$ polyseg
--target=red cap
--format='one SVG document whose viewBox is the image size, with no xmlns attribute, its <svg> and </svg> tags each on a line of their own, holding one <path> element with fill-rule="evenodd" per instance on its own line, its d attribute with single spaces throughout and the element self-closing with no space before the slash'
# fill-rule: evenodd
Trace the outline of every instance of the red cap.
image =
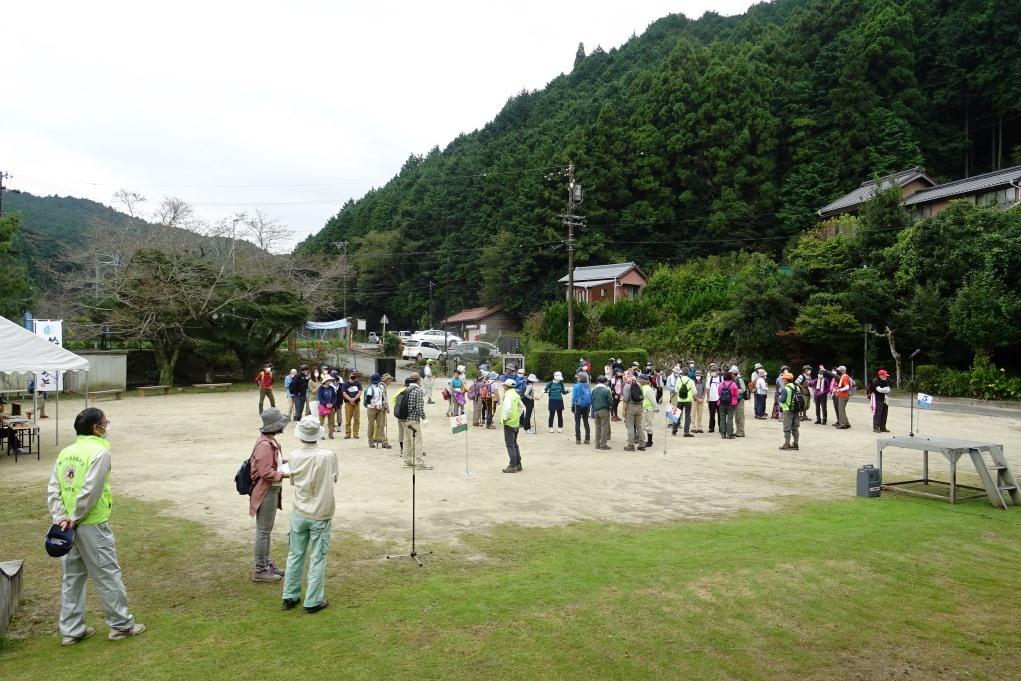
<svg viewBox="0 0 1021 681">
<path fill-rule="evenodd" d="M 884 369 L 880 369 L 878 372 L 878 376 L 882 377 L 880 378 L 885 378 L 889 377 L 890 374 Z"/>
</svg>

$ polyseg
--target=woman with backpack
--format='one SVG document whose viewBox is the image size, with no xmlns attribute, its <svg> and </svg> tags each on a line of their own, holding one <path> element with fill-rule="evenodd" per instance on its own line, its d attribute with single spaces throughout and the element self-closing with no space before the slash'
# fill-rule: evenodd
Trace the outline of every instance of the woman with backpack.
<svg viewBox="0 0 1021 681">
<path fill-rule="evenodd" d="M 728 371 L 723 374 L 723 379 L 718 388 L 718 410 L 720 418 L 720 434 L 722 439 L 735 439 L 735 432 L 734 414 L 738 403 L 738 396 L 739 386 L 734 380 L 732 372 Z"/>
<path fill-rule="evenodd" d="M 581 438 L 581 424 L 584 423 L 584 429 L 585 433 L 584 444 L 590 444 L 590 430 L 589 417 L 592 401 L 591 387 L 588 381 L 588 374 L 581 371 L 578 375 L 578 381 L 574 386 L 571 392 L 571 410 L 574 415 L 576 444 L 583 444 Z"/>
<path fill-rule="evenodd" d="M 281 447 L 276 438 L 284 429 L 291 419 L 272 406 L 261 413 L 262 425 L 250 459 L 250 475 L 252 483 L 249 514 L 256 519 L 254 546 L 254 567 L 252 580 L 256 582 L 278 582 L 284 574 L 284 570 L 279 570 L 270 559 L 270 538 L 277 512 L 282 509 L 281 497 L 282 479 L 289 475 L 282 466 L 287 462 L 283 457 Z"/>
<path fill-rule="evenodd" d="M 619 422 L 622 420 L 619 416 L 619 406 L 624 396 L 625 381 L 622 369 L 615 368 L 613 377 L 610 381 L 610 387 L 612 395 L 612 414 L 611 421 Z"/>
<path fill-rule="evenodd" d="M 557 422 L 557 432 L 562 432 L 563 423 L 564 396 L 566 391 L 563 381 L 563 375 L 559 370 L 554 373 L 553 381 L 545 386 L 544 392 L 549 395 L 548 402 L 548 429 L 551 434 L 553 430 L 554 416 L 556 416 Z"/>
<path fill-rule="evenodd" d="M 334 439 L 335 414 L 338 404 L 338 392 L 334 385 L 335 380 L 331 375 L 326 375 L 317 391 L 318 409 L 318 413 L 320 424 L 328 423 L 328 427 L 327 431 L 329 439 Z"/>
</svg>

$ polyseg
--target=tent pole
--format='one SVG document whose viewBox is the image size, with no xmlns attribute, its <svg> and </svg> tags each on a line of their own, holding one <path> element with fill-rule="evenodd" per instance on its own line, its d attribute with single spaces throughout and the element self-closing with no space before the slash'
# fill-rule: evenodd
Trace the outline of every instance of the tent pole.
<svg viewBox="0 0 1021 681">
<path fill-rule="evenodd" d="M 59 446 L 59 409 L 62 380 L 62 375 L 59 370 L 56 372 L 57 376 L 56 406 L 55 421 L 55 443 L 58 448 Z"/>
<path fill-rule="evenodd" d="M 33 392 L 32 396 L 33 402 L 33 409 L 32 413 L 34 426 L 38 426 L 38 374 L 34 372 L 32 373 L 33 379 Z"/>
</svg>

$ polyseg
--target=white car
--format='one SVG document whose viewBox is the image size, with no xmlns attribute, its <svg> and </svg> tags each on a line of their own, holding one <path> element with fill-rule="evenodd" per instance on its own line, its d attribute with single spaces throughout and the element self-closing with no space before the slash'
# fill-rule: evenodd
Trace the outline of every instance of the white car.
<svg viewBox="0 0 1021 681">
<path fill-rule="evenodd" d="M 404 341 L 404 345 L 401 356 L 405 359 L 414 359 L 420 361 L 424 359 L 442 359 L 445 355 L 439 345 L 427 340 L 421 340 L 412 338 Z"/>
<path fill-rule="evenodd" d="M 460 338 L 455 334 L 446 333 L 446 335 L 443 330 L 433 329 L 418 331 L 413 334 L 410 338 L 425 341 L 429 341 L 433 343 L 438 347 L 443 347 L 446 342 L 448 350 L 460 342 Z"/>
</svg>

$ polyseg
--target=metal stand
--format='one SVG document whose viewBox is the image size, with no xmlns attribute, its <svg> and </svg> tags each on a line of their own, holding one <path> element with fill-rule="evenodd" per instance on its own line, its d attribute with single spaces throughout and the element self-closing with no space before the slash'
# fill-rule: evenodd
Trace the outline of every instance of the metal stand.
<svg viewBox="0 0 1021 681">
<path fill-rule="evenodd" d="M 411 451 L 413 464 L 411 468 L 412 474 L 412 516 L 411 549 L 409 553 L 403 554 L 386 554 L 387 560 L 396 558 L 409 557 L 415 560 L 420 568 L 424 566 L 419 556 L 422 555 L 432 555 L 432 551 L 421 552 L 417 551 L 416 544 L 416 471 L 417 463 L 415 460 L 415 449 L 414 444 L 415 440 L 414 431 L 412 431 Z"/>
</svg>

